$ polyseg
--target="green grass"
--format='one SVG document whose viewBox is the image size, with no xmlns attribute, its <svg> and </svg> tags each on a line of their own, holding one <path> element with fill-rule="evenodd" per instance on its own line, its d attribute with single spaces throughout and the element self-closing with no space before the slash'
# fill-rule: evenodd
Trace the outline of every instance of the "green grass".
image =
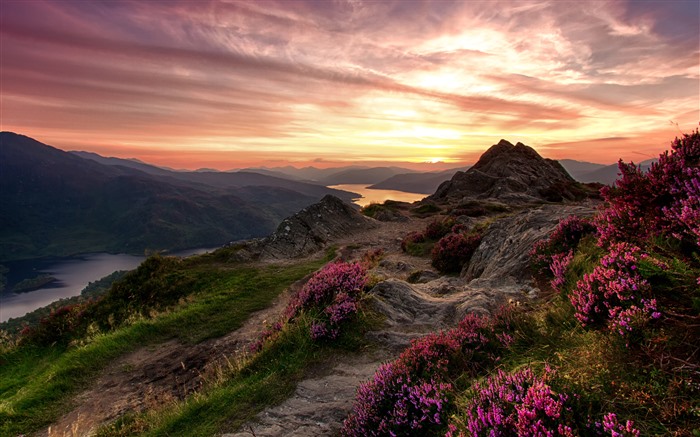
<svg viewBox="0 0 700 437">
<path fill-rule="evenodd" d="M 379 322 L 374 313 L 366 313 L 353 323 L 340 338 L 332 343 L 326 342 L 316 343 L 311 340 L 308 332 L 311 321 L 310 317 L 303 317 L 297 322 L 286 326 L 281 335 L 239 369 L 232 369 L 200 392 L 182 401 L 167 405 L 160 409 L 126 417 L 99 430 L 98 436 L 109 437 L 138 435 L 153 436 L 172 436 L 215 435 L 236 430 L 265 408 L 282 402 L 290 396 L 298 383 L 306 374 L 309 368 L 325 360 L 356 350 L 365 345 L 364 332 Z"/>
<path fill-rule="evenodd" d="M 151 318 L 139 318 L 121 329 L 80 340 L 69 347 L 54 346 L 50 347 L 24 346 L 0 353 L 0 435 L 14 435 L 33 432 L 47 426 L 70 407 L 70 396 L 80 389 L 86 387 L 105 366 L 118 357 L 141 346 L 158 343 L 174 338 L 192 344 L 225 334 L 240 327 L 253 311 L 263 309 L 290 284 L 320 267 L 327 259 L 290 265 L 257 267 L 242 266 L 230 267 L 205 264 L 184 266 L 187 272 L 200 280 L 196 293 L 187 297 L 187 301 Z"/>
</svg>

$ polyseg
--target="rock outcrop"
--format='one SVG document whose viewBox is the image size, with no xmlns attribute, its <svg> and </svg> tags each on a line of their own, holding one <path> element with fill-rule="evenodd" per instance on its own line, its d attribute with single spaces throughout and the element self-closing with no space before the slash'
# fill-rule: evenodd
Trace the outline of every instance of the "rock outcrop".
<svg viewBox="0 0 700 437">
<path fill-rule="evenodd" d="M 557 161 L 543 158 L 532 148 L 521 143 L 514 145 L 504 139 L 484 153 L 476 164 L 465 172 L 457 172 L 452 179 L 441 184 L 430 199 L 438 201 L 445 200 L 462 201 L 472 199 L 497 199 L 509 202 L 519 202 L 546 201 L 557 202 L 585 198 L 585 193 L 576 182 Z"/>
<path fill-rule="evenodd" d="M 376 221 L 361 214 L 350 205 L 331 195 L 327 195 L 321 201 L 302 210 L 298 213 L 282 221 L 277 230 L 262 242 L 262 258 L 284 259 L 295 258 L 308 255 L 320 250 L 333 240 L 377 227 Z"/>
<path fill-rule="evenodd" d="M 586 206 L 578 205 L 545 205 L 539 208 L 526 210 L 514 215 L 505 217 L 494 222 L 484 234 L 481 243 L 473 255 L 468 266 L 462 271 L 462 277 L 471 281 L 469 285 L 499 287 L 530 283 L 531 275 L 529 268 L 529 253 L 535 242 L 548 236 L 562 219 L 572 215 L 583 217 L 594 215 L 593 205 Z"/>
</svg>

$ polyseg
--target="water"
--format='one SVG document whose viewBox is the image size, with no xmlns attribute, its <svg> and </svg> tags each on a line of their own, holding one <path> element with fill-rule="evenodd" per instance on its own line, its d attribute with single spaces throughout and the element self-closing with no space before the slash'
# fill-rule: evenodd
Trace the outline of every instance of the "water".
<svg viewBox="0 0 700 437">
<path fill-rule="evenodd" d="M 94 253 L 82 255 L 69 258 L 60 258 L 11 262 L 3 263 L 11 270 L 7 275 L 9 285 L 13 285 L 23 279 L 45 274 L 55 277 L 58 281 L 33 291 L 24 293 L 17 293 L 5 292 L 0 295 L 0 323 L 12 318 L 20 317 L 29 312 L 63 298 L 79 295 L 82 290 L 91 282 L 97 280 L 118 270 L 131 270 L 137 267 L 146 257 L 123 254 Z M 172 253 L 178 256 L 187 256 L 212 251 L 211 247 Z"/>
<path fill-rule="evenodd" d="M 343 190 L 357 193 L 363 196 L 352 201 L 362 207 L 369 205 L 371 203 L 382 203 L 387 200 L 391 200 L 407 202 L 411 203 L 422 199 L 428 195 L 424 194 L 407 192 L 394 190 L 375 189 L 371 189 L 365 184 L 343 184 L 330 186 L 328 188 Z"/>
</svg>

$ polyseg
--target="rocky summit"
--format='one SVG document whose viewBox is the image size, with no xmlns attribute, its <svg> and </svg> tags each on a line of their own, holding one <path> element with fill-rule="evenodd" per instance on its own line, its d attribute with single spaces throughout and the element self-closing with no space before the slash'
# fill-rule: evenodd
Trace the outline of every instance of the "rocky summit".
<svg viewBox="0 0 700 437">
<path fill-rule="evenodd" d="M 293 258 L 311 254 L 323 248 L 327 242 L 365 230 L 377 227 L 376 221 L 361 214 L 351 206 L 335 196 L 327 195 L 321 201 L 302 210 L 298 213 L 282 221 L 275 232 L 263 242 L 262 257 L 277 259 Z"/>
<path fill-rule="evenodd" d="M 457 172 L 452 179 L 441 184 L 430 199 L 437 201 L 480 199 L 498 199 L 502 201 L 517 202 L 547 201 L 554 202 L 584 198 L 584 191 L 557 161 L 543 158 L 532 148 L 519 142 L 515 145 L 502 139 L 498 144 L 494 145 L 484 153 L 476 164 L 465 172 Z"/>
</svg>

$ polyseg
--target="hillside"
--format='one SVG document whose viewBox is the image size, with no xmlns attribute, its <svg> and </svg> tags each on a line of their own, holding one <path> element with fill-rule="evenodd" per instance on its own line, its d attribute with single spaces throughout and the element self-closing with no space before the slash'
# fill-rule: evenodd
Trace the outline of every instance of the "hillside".
<svg viewBox="0 0 700 437">
<path fill-rule="evenodd" d="M 442 183 L 452 178 L 457 171 L 466 171 L 467 167 L 463 169 L 452 169 L 440 172 L 418 173 L 405 173 L 397 174 L 372 185 L 368 188 L 377 189 L 395 190 L 425 194 L 433 194 Z"/>
<path fill-rule="evenodd" d="M 700 132 L 675 141 L 672 152 L 646 174 L 624 165 L 616 187 L 603 189 L 603 200 L 583 197 L 571 200 L 507 194 L 492 187 L 521 187 L 510 182 L 543 168 L 558 170 L 556 165 L 508 143 L 486 153 L 471 178 L 487 189 L 478 196 L 470 185 L 449 184 L 449 195 L 417 205 L 388 202 L 376 208 L 390 208 L 402 220 L 379 221 L 364 217 L 331 195 L 287 218 L 268 238 L 226 246 L 210 254 L 183 259 L 155 256 L 115 283 L 101 299 L 61 309 L 17 337 L 0 337 L 0 435 L 49 434 L 119 436 L 141 435 L 300 436 L 422 436 L 513 435 L 618 436 L 661 435 L 692 436 L 700 432 L 700 357 L 698 353 L 700 302 L 700 214 Z M 532 193 L 559 180 L 559 175 L 539 182 Z M 494 162 L 509 170 L 495 175 Z"/>
<path fill-rule="evenodd" d="M 274 229 L 281 219 L 331 193 L 345 196 L 349 194 L 316 185 L 296 182 L 252 173 L 173 172 L 139 163 L 127 167 L 119 159 L 107 165 L 50 147 L 25 136 L 4 132 L 0 134 L 0 233 L 0 261 L 55 255 L 61 256 L 97 251 L 141 253 L 145 250 L 175 249 L 219 245 L 234 240 L 265 236 Z"/>
<path fill-rule="evenodd" d="M 372 184 L 377 183 L 397 174 L 406 173 L 411 173 L 413 170 L 397 167 L 376 167 L 365 169 L 350 169 L 331 174 L 320 179 L 319 182 L 326 186 L 344 184 Z"/>
</svg>

